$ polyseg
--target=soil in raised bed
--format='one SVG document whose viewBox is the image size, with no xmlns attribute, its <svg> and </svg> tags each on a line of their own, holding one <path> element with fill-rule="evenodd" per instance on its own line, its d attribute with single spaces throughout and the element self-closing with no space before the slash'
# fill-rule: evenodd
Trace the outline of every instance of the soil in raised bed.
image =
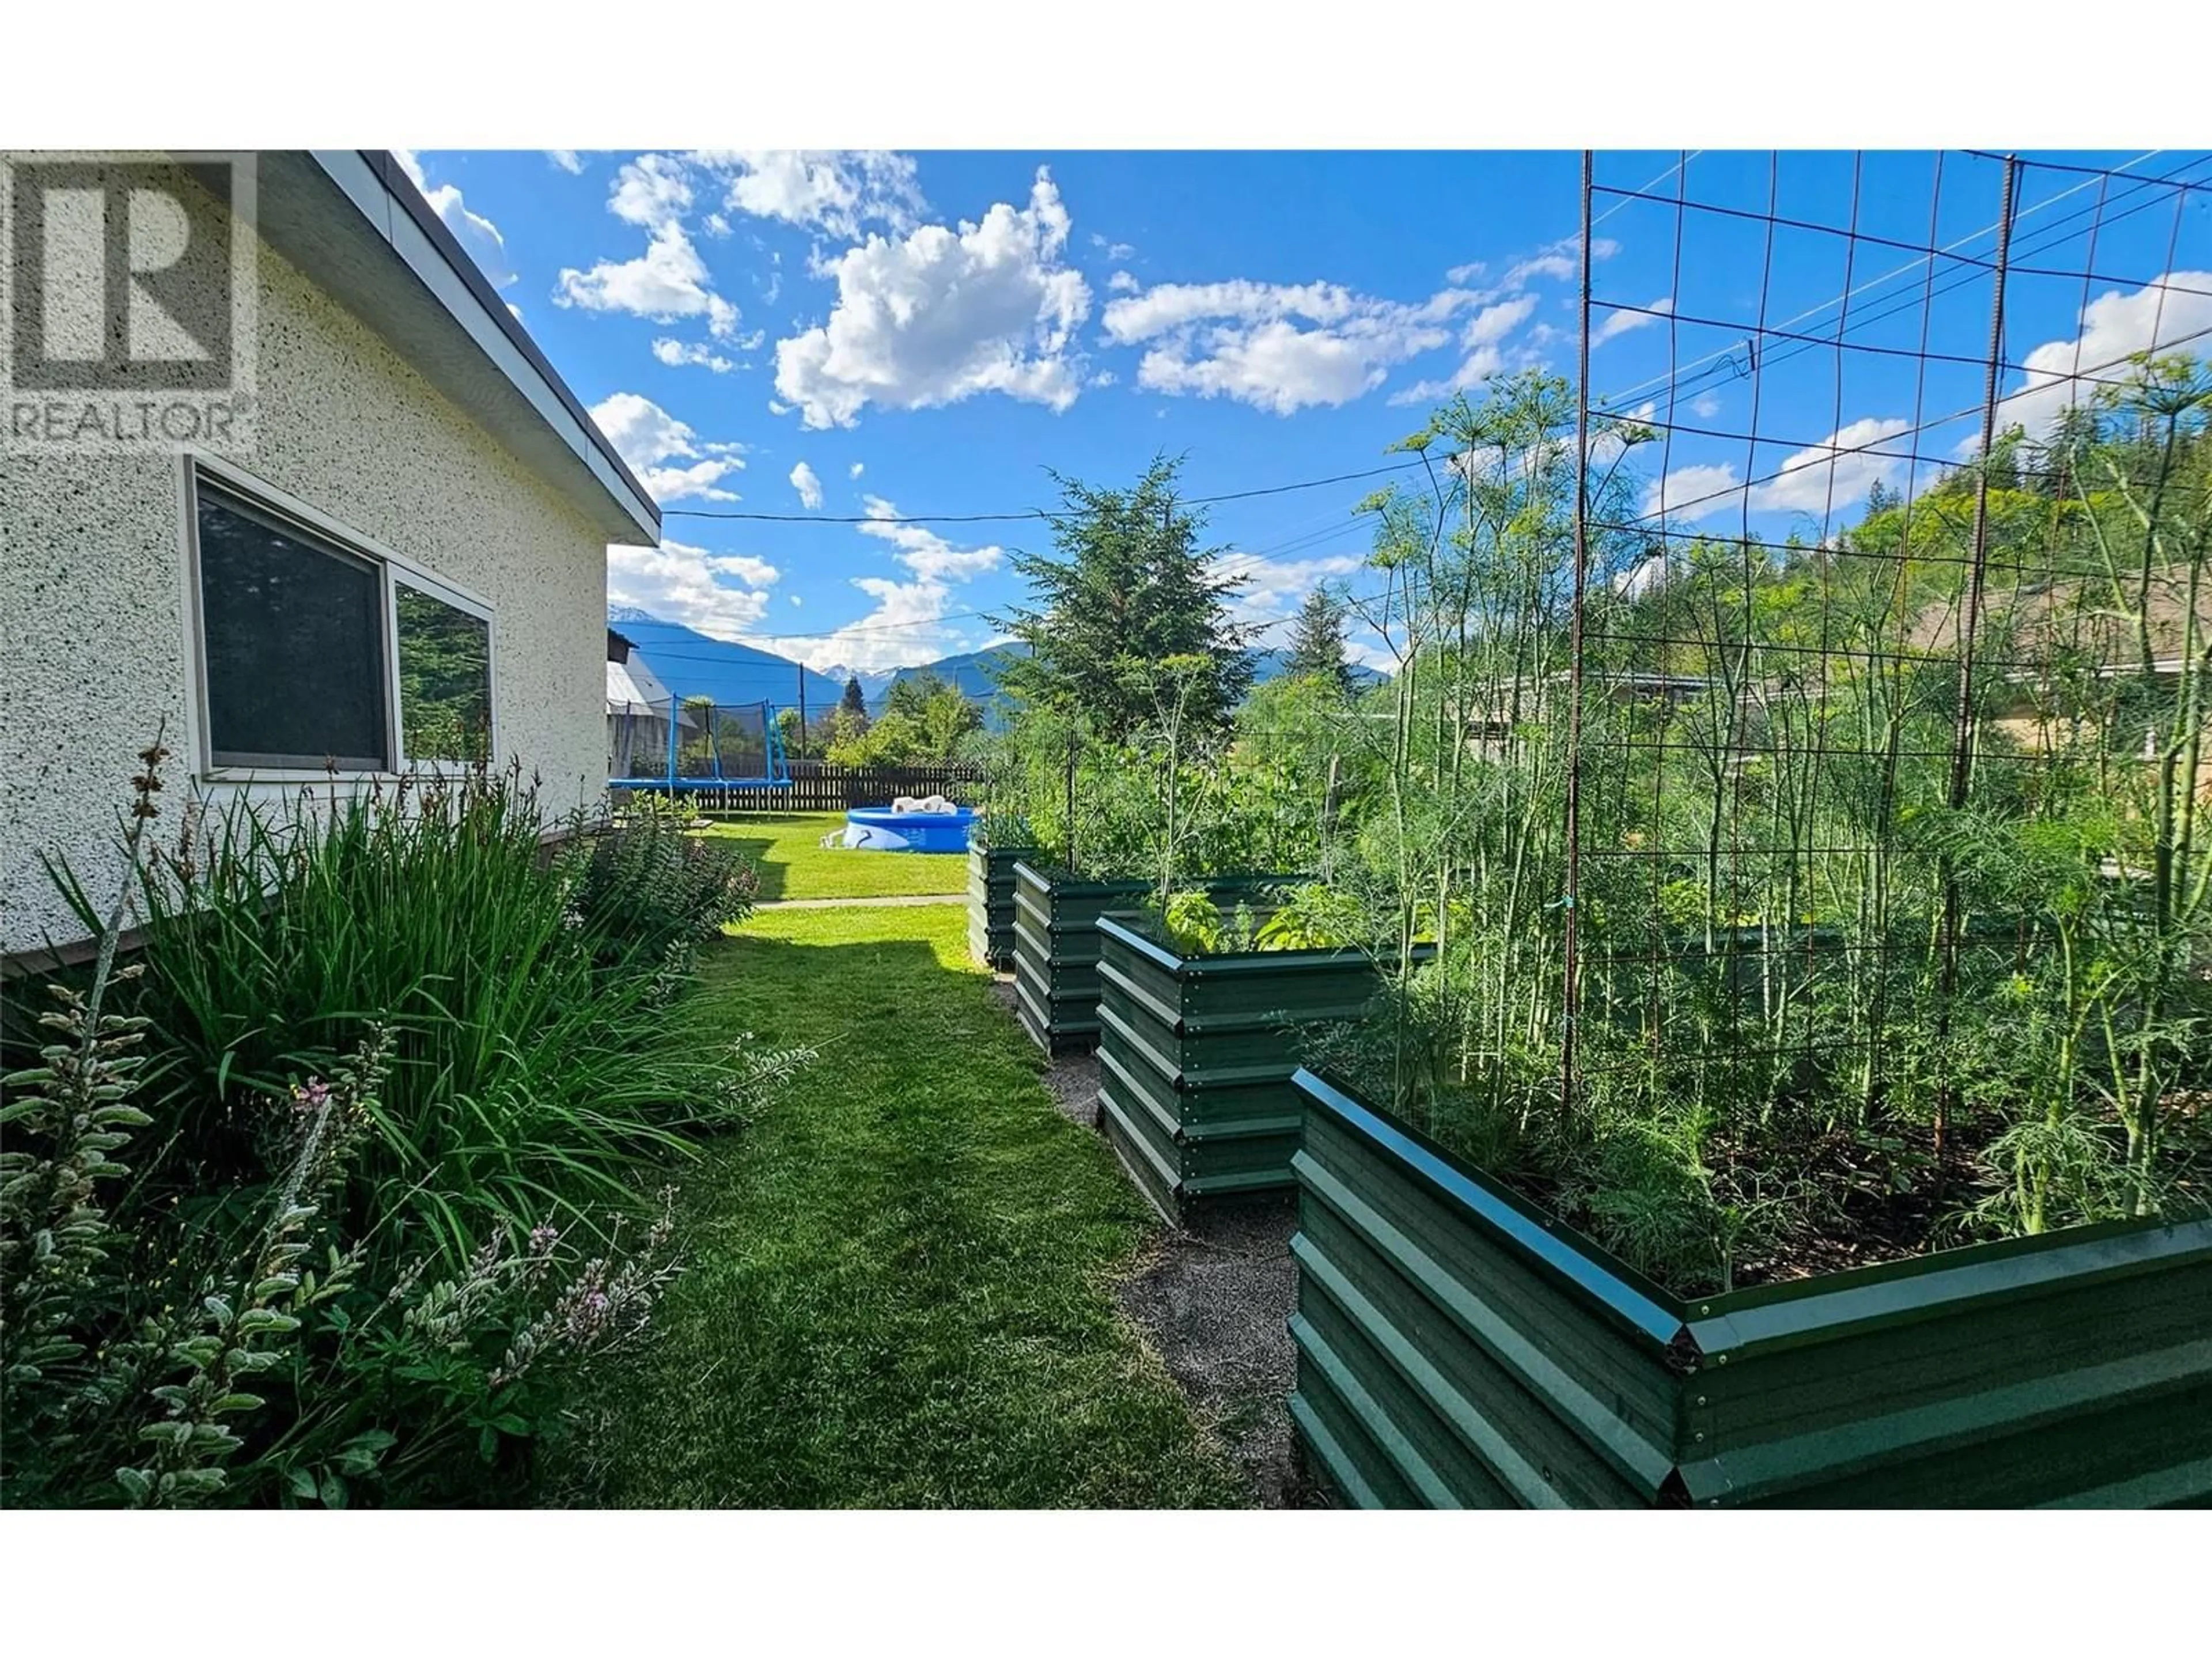
<svg viewBox="0 0 2212 1659">
<path fill-rule="evenodd" d="M 1717 1191 L 1732 1194 L 1772 1189 L 1781 1171 L 1798 1195 L 1777 1206 L 1778 1221 L 1742 1247 L 1723 1275 L 1717 1260 L 1704 1273 L 1666 1272 L 1637 1256 L 1590 1207 L 1586 1188 L 1532 1158 L 1527 1166 L 1498 1172 L 1516 1193 L 1585 1233 L 1684 1297 L 1808 1279 L 2008 1236 L 1975 1212 L 1997 1186 L 1985 1154 L 2007 1126 L 1997 1115 L 1978 1115 L 1954 1121 L 1941 1164 L 1931 1156 L 1926 1131 L 1900 1131 L 1878 1143 L 1836 1129 L 1759 1145 L 1716 1133 L 1703 1151 Z M 2197 1214 L 2212 1206 L 2212 1133 L 2191 1094 L 2169 1112 L 2164 1171 L 2169 1182 L 2166 1214 Z"/>
</svg>

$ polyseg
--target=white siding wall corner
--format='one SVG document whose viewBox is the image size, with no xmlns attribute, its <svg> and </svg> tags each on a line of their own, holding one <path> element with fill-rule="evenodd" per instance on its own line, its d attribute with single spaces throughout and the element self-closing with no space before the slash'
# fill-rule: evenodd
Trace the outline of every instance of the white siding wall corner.
<svg viewBox="0 0 2212 1659">
<path fill-rule="evenodd" d="M 253 452 L 224 458 L 233 467 L 491 605 L 498 757 L 539 775 L 550 811 L 600 805 L 606 775 L 605 537 L 587 516 L 438 392 L 372 331 L 264 246 L 258 271 L 258 428 Z M 170 830 L 191 787 L 221 797 L 244 786 L 198 781 L 196 669 L 185 579 L 182 468 L 176 458 L 0 453 L 0 948 L 12 955 L 82 934 L 42 872 L 40 852 L 65 859 L 96 896 L 112 895 L 121 875 L 118 809 L 126 802 L 136 756 L 164 721 L 173 750 L 160 830 Z"/>
</svg>

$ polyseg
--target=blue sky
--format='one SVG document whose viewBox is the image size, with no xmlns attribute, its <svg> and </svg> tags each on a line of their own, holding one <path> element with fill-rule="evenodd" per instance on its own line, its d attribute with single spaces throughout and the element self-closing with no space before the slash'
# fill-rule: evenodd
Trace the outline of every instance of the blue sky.
<svg viewBox="0 0 2212 1659">
<path fill-rule="evenodd" d="M 420 184 L 665 507 L 663 548 L 610 550 L 611 599 L 827 667 L 914 664 L 989 642 L 986 612 L 1018 597 L 1006 551 L 1039 544 L 1042 526 L 743 523 L 682 516 L 688 510 L 834 515 L 991 513 L 1050 504 L 1049 466 L 1096 483 L 1127 480 L 1158 449 L 1186 454 L 1188 491 L 1210 495 L 1370 469 L 1452 388 L 1533 363 L 1571 371 L 1576 349 L 1579 157 L 1571 154 L 427 152 L 411 155 Z M 1942 261 L 1926 319 L 1929 349 L 1962 360 L 1917 367 L 1922 326 L 1926 264 L 1873 239 L 1938 243 L 1985 259 L 1993 249 L 1999 164 L 1959 154 L 1912 152 L 1693 155 L 1686 193 L 1709 210 L 1677 213 L 1677 152 L 1601 155 L 1599 184 L 1668 199 L 1598 194 L 1595 290 L 1600 307 L 1591 378 L 1597 397 L 1673 423 L 1672 439 L 1642 457 L 1644 507 L 1689 521 L 1767 530 L 1848 523 L 1873 480 L 1904 483 L 1917 450 L 1921 482 L 1973 441 L 1988 331 L 1987 270 Z M 2039 428 L 2066 396 L 2063 378 L 2152 343 L 2212 351 L 2211 197 L 2110 183 L 2046 167 L 2023 170 L 2014 263 L 2061 272 L 2098 276 L 2015 274 L 2007 318 L 2008 410 Z M 1209 532 L 1255 580 L 1244 612 L 1259 622 L 1288 616 L 1314 582 L 1355 573 L 1366 534 L 1349 508 L 1377 479 L 1216 507 Z M 2168 151 L 2036 156 L 2212 180 L 2212 153 Z M 1850 289 L 1849 353 L 1773 337 L 1753 378 L 1743 339 L 1758 325 L 1831 334 Z M 1782 216 L 1861 230 L 1863 240 L 1760 223 L 1771 199 Z"/>
</svg>

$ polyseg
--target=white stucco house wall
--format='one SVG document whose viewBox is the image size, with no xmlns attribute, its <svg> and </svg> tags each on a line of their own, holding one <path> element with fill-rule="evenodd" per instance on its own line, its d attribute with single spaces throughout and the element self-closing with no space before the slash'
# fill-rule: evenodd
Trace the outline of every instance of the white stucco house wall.
<svg viewBox="0 0 2212 1659">
<path fill-rule="evenodd" d="M 158 453 L 61 453 L 0 443 L 0 948 L 14 958 L 82 935 L 40 870 L 40 853 L 65 859 L 95 895 L 116 890 L 118 819 L 138 752 L 161 726 L 169 749 L 164 823 L 186 793 L 272 795 L 336 774 L 344 788 L 420 766 L 519 758 L 554 811 L 600 803 L 606 777 L 605 547 L 659 541 L 659 510 L 519 322 L 386 152 L 263 152 L 255 157 L 250 299 L 253 415 L 250 442 Z M 224 231 L 228 209 L 178 170 L 194 234 Z M 449 696 L 402 706 L 431 659 Z"/>
</svg>

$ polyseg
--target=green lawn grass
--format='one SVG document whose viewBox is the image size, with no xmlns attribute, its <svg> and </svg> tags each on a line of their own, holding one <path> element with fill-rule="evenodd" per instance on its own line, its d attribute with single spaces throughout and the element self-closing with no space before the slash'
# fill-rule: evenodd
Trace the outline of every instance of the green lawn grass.
<svg viewBox="0 0 2212 1659">
<path fill-rule="evenodd" d="M 957 895 L 966 891 L 965 855 L 951 854 L 873 853 L 820 847 L 822 837 L 845 826 L 842 813 L 813 813 L 718 822 L 708 834 L 735 840 L 758 860 L 762 873 L 761 899 Z"/>
<path fill-rule="evenodd" d="M 1243 1502 L 1241 1484 L 1194 1421 L 1185 1399 L 1115 1309 L 1110 1282 L 1156 1225 L 1098 1138 L 1058 1115 L 1043 1091 L 1033 1052 L 966 958 L 963 911 L 948 906 L 769 912 L 708 952 L 696 1016 L 781 1044 L 813 1044 L 820 1057 L 795 1086 L 683 1176 L 689 1268 L 657 1314 L 656 1337 L 615 1382 L 592 1451 L 605 1502 L 627 1506 L 1200 1506 Z"/>
</svg>

